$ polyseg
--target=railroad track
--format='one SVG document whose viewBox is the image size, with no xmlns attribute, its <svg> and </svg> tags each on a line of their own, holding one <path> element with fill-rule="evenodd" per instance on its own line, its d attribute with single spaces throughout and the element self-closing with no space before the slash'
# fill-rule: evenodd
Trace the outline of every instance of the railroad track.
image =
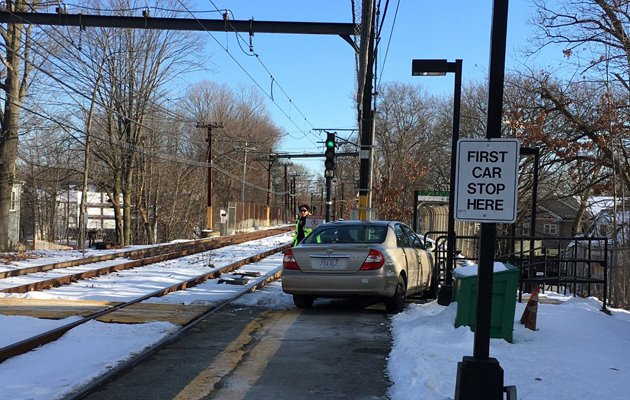
<svg viewBox="0 0 630 400">
<path fill-rule="evenodd" d="M 70 330 L 93 320 L 107 321 L 108 315 L 112 315 L 151 298 L 160 297 L 175 291 L 187 289 L 209 280 L 218 278 L 223 274 L 229 273 L 247 264 L 258 261 L 272 254 L 282 251 L 291 245 L 287 243 L 239 260 L 211 271 L 176 283 L 128 301 L 111 306 L 82 317 L 75 321 L 4 347 L 0 349 L 0 362 L 28 351 L 57 339 Z M 247 234 L 214 239 L 183 243 L 179 243 L 167 250 L 165 245 L 156 251 L 163 253 L 156 255 L 154 251 L 147 249 L 133 255 L 137 260 L 120 264 L 105 268 L 98 268 L 81 273 L 81 278 L 75 274 L 69 274 L 74 278 L 60 277 L 47 281 L 46 285 L 39 282 L 31 284 L 31 290 L 41 290 L 72 282 L 76 280 L 89 278 L 107 273 L 177 258 L 226 246 L 258 239 L 286 232 L 291 228 L 282 228 L 277 230 L 258 231 L 253 234 Z M 279 266 L 263 276 L 256 277 L 254 284 L 244 287 L 234 297 L 208 307 L 181 325 L 179 329 L 164 340 L 170 340 L 196 324 L 198 320 L 213 312 L 227 303 L 278 278 L 282 272 Z M 2 291 L 12 293 L 22 293 L 27 290 L 26 285 L 15 286 L 12 292 L 7 289 Z M 44 271 L 51 271 L 50 265 L 59 265 L 59 263 L 36 267 Z M 74 261 L 83 263 L 77 265 L 84 265 L 89 263 L 84 259 Z M 115 254 L 123 254 L 129 258 L 129 251 Z"/>
<path fill-rule="evenodd" d="M 22 293 L 43 290 L 68 284 L 84 279 L 89 279 L 98 276 L 182 257 L 193 254 L 204 252 L 223 247 L 255 240 L 291 231 L 292 227 L 279 228 L 214 238 L 208 238 L 172 244 L 168 244 L 144 249 L 124 251 L 55 263 L 0 272 L 0 279 L 15 277 L 73 267 L 120 259 L 133 259 L 131 261 L 71 274 L 38 281 L 21 285 L 16 285 L 9 288 L 0 289 L 0 293 Z"/>
</svg>

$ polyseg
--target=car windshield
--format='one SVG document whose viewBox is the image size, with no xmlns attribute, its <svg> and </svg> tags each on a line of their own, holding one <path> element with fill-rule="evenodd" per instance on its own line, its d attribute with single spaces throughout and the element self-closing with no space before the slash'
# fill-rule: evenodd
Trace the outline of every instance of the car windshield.
<svg viewBox="0 0 630 400">
<path fill-rule="evenodd" d="M 324 226 L 319 227 L 304 239 L 303 243 L 311 244 L 342 243 L 382 243 L 385 239 L 387 231 L 387 226 L 383 225 L 378 226 L 370 225 L 340 225 Z"/>
</svg>

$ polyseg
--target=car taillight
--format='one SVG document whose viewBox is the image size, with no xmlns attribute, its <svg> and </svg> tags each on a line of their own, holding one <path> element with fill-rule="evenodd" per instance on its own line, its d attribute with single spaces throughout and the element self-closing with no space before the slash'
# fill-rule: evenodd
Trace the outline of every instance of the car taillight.
<svg viewBox="0 0 630 400">
<path fill-rule="evenodd" d="M 360 270 L 375 270 L 381 268 L 384 264 L 385 258 L 383 254 L 379 251 L 371 248 L 368 255 L 363 263 L 360 268 Z"/>
<path fill-rule="evenodd" d="M 292 249 L 288 249 L 284 254 L 283 261 L 283 267 L 284 269 L 293 270 L 300 270 L 300 269 L 293 255 Z"/>
</svg>

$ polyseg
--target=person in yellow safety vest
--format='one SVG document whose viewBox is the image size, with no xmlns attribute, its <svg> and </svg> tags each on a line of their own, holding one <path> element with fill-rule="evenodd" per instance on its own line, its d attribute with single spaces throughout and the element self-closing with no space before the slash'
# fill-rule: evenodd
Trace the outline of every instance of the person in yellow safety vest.
<svg viewBox="0 0 630 400">
<path fill-rule="evenodd" d="M 312 228 L 306 227 L 306 218 L 311 215 L 309 205 L 301 205 L 297 208 L 299 209 L 299 214 L 298 218 L 296 222 L 296 226 L 295 231 L 293 237 L 293 246 L 296 246 L 298 244 L 307 236 L 312 232 Z"/>
</svg>

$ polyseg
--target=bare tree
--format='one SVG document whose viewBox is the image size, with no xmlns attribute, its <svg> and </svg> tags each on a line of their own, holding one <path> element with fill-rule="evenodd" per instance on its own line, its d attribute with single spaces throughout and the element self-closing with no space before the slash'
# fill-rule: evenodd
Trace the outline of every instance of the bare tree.
<svg viewBox="0 0 630 400">
<path fill-rule="evenodd" d="M 601 157 L 609 162 L 608 166 L 623 183 L 626 191 L 630 190 L 630 158 L 627 150 L 630 139 L 627 127 L 630 93 L 630 40 L 627 35 L 630 24 L 629 0 L 579 0 L 556 2 L 536 1 L 539 11 L 534 21 L 539 28 L 538 42 L 540 46 L 560 45 L 564 47 L 563 52 L 568 62 L 573 62 L 582 82 L 572 82 L 565 84 L 545 78 L 545 74 L 539 79 L 541 94 L 580 133 L 580 137 L 597 147 Z M 579 98 L 581 88 L 591 93 Z M 589 110 L 579 106 L 585 100 Z"/>
<path fill-rule="evenodd" d="M 3 93 L 3 107 L 0 111 L 0 251 L 9 250 L 12 245 L 9 241 L 9 213 L 12 187 L 15 181 L 15 171 L 18 154 L 18 138 L 20 107 L 26 94 L 31 70 L 30 60 L 32 56 L 30 52 L 32 30 L 30 25 L 20 24 L 9 24 L 0 28 L 0 34 L 4 43 L 4 51 L 0 56 L 3 67 L 0 71 L 0 75 L 3 79 L 0 89 Z M 30 11 L 31 5 L 26 0 L 8 0 L 5 4 L 8 9 L 18 12 Z"/>
<path fill-rule="evenodd" d="M 381 89 L 382 99 L 376 113 L 376 122 L 374 172 L 375 205 L 380 219 L 397 219 L 410 222 L 413 194 L 420 183 L 421 178 L 428 174 L 432 160 L 442 145 L 433 143 L 435 121 L 432 109 L 437 102 L 418 86 L 398 84 L 385 84 Z"/>
<path fill-rule="evenodd" d="M 212 152 L 214 177 L 215 197 L 216 204 L 225 205 L 230 201 L 240 201 L 243 195 L 247 202 L 266 204 L 268 171 L 257 160 L 266 156 L 270 150 L 276 147 L 280 139 L 280 131 L 272 122 L 261 96 L 249 88 L 242 88 L 237 92 L 225 86 L 208 81 L 204 81 L 191 87 L 181 104 L 180 108 L 187 119 L 203 125 L 207 123 L 221 124 L 221 128 L 212 129 Z M 205 162 L 208 153 L 207 128 L 203 127 L 190 130 L 187 136 L 187 142 L 196 160 Z"/>
<path fill-rule="evenodd" d="M 102 78 L 90 81 L 97 90 L 100 120 L 99 126 L 95 128 L 94 137 L 100 144 L 94 146 L 95 154 L 109 170 L 110 179 L 101 182 L 108 192 L 115 211 L 117 240 L 120 245 L 131 243 L 133 228 L 132 217 L 135 201 L 147 196 L 142 193 L 136 193 L 136 189 L 144 190 L 147 186 L 135 184 L 138 178 L 145 182 L 144 177 L 139 178 L 138 171 L 150 171 L 140 169 L 139 158 L 143 151 L 158 152 L 160 148 L 144 149 L 153 135 L 164 134 L 152 128 L 165 124 L 157 123 L 150 128 L 146 122 L 156 113 L 165 114 L 169 107 L 164 103 L 168 93 L 167 86 L 178 73 L 190 65 L 190 55 L 201 48 L 201 38 L 188 33 L 163 31 L 120 29 L 95 29 L 89 31 L 83 36 L 82 47 L 89 50 L 90 57 L 80 52 L 81 59 L 95 59 L 100 61 L 98 73 L 91 73 Z M 140 215 L 148 241 L 154 241 L 153 234 L 146 212 L 141 210 Z M 111 8 L 119 10 L 133 10 L 132 3 L 124 1 L 111 1 Z M 163 9 L 177 9 L 178 2 L 165 1 Z M 116 11 L 121 15 L 127 15 L 130 11 Z"/>
</svg>

